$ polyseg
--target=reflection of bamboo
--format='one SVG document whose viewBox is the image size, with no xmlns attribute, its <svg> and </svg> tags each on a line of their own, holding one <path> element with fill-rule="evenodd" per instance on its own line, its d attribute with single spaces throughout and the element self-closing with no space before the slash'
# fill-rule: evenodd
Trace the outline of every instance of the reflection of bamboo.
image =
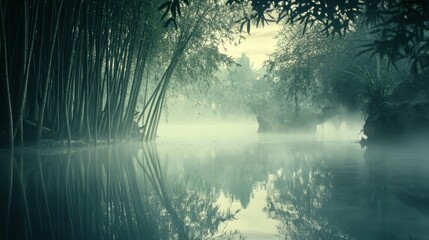
<svg viewBox="0 0 429 240">
<path fill-rule="evenodd" d="M 24 202 L 24 206 L 26 213 L 26 217 L 29 224 L 28 224 L 30 235 L 31 237 L 32 235 L 32 229 L 30 215 L 28 205 L 27 195 L 25 190 L 26 190 L 23 183 L 23 160 L 22 151 L 20 154 L 20 162 L 21 160 L 20 169 L 17 165 L 16 161 L 14 161 L 14 167 L 18 172 L 20 188 L 21 188 L 23 200 Z M 7 240 L 7 237 L 6 238 Z"/>
<path fill-rule="evenodd" d="M 50 208 L 47 196 L 46 186 L 45 184 L 43 171 L 41 163 L 40 155 L 38 155 L 38 168 L 40 176 L 40 180 L 41 180 L 43 194 L 48 216 L 49 221 L 49 225 L 51 229 L 50 234 L 51 232 L 52 239 L 55 239 L 54 234 L 54 229 L 52 221 L 52 217 L 51 215 Z"/>
<path fill-rule="evenodd" d="M 67 164 L 65 178 L 65 189 L 66 203 L 68 214 L 69 222 L 70 220 L 71 231 L 73 239 L 76 239 L 75 234 L 75 227 L 73 223 L 71 209 L 71 204 L 69 196 L 71 195 L 69 185 L 69 174 L 70 170 L 71 154 L 69 149 L 67 156 Z"/>
<path fill-rule="evenodd" d="M 7 208 L 6 223 L 6 234 L 5 239 L 8 239 L 9 227 L 10 210 L 12 197 L 13 183 L 13 161 L 14 163 L 13 151 L 10 151 L 9 162 L 10 167 L 9 168 L 9 172 L 10 176 L 9 181 L 9 187 Z"/>
<path fill-rule="evenodd" d="M 179 216 L 177 212 L 174 208 L 168 194 L 163 176 L 159 158 L 158 153 L 154 144 L 155 143 L 147 143 L 143 145 L 142 161 L 138 158 L 136 159 L 144 172 L 146 177 L 150 180 L 154 189 L 160 200 L 172 219 L 172 221 L 176 228 L 179 236 L 179 239 L 184 240 L 189 240 L 188 234 L 186 230 L 185 224 Z"/>
<path fill-rule="evenodd" d="M 9 232 L 9 239 L 136 239 L 140 237 L 147 239 L 159 239 L 158 229 L 156 225 L 159 218 L 158 214 L 146 207 L 151 193 L 145 193 L 139 184 L 141 175 L 135 168 L 136 163 L 127 153 L 124 157 L 124 152 L 110 147 L 99 150 L 89 150 L 73 154 L 70 151 L 63 155 L 55 155 L 46 157 L 37 152 L 35 156 L 30 156 L 36 160 L 34 165 L 23 160 L 25 156 L 21 155 L 22 163 L 18 161 L 10 161 L 13 166 L 13 185 L 9 191 L 9 196 L 5 195 L 5 205 L 9 197 L 9 209 L 3 209 L 9 211 L 8 223 L 0 227 Z M 25 230 L 21 232 L 12 232 L 15 227 Z M 157 203 L 156 208 L 162 206 Z M 54 162 L 47 159 L 56 159 Z M 10 165 L 5 165 L 6 170 Z"/>
</svg>

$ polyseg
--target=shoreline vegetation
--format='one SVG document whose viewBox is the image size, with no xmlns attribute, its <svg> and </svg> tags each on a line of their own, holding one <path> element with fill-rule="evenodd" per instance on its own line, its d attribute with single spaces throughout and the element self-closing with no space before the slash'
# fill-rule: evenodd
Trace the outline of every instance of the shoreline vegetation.
<svg viewBox="0 0 429 240">
<path fill-rule="evenodd" d="M 218 51 L 219 41 L 233 41 L 238 31 L 229 27 L 235 20 L 231 17 L 236 11 L 225 11 L 226 7 L 210 2 L 195 2 L 181 18 L 174 23 L 178 28 L 174 30 L 164 27 L 157 10 L 159 1 L 100 0 L 70 1 L 61 0 L 47 1 L 38 0 L 34 1 L 9 1 L 6 5 L 2 0 L 0 11 L 1 56 L 0 60 L 2 89 L 1 98 L 0 121 L 0 145 L 12 148 L 14 144 L 22 145 L 26 142 L 40 143 L 44 138 L 66 139 L 70 145 L 73 139 L 84 139 L 88 142 L 97 142 L 101 139 L 106 139 L 109 143 L 117 139 L 125 140 L 138 137 L 144 142 L 156 138 L 157 130 L 167 93 L 172 86 L 207 84 L 213 80 L 213 74 L 221 66 L 232 62 L 231 58 Z"/>
<path fill-rule="evenodd" d="M 270 0 L 228 0 L 223 4 L 217 1 L 199 1 L 177 0 L 172 1 L 100 0 L 66 1 L 23 0 L 19 1 L 1 1 L 0 6 L 0 79 L 1 83 L 0 104 L 0 146 L 13 149 L 14 145 L 41 144 L 43 139 L 66 140 L 70 146 L 73 139 L 84 140 L 88 143 L 120 142 L 136 139 L 150 141 L 156 138 L 163 111 L 168 111 L 168 98 L 173 96 L 185 98 L 190 93 L 204 95 L 211 86 L 221 84 L 217 75 L 222 69 L 239 67 L 248 74 L 231 79 L 230 95 L 247 95 L 233 100 L 245 100 L 261 123 L 261 129 L 277 128 L 277 120 L 281 128 L 314 128 L 313 118 L 332 116 L 331 110 L 343 108 L 351 112 L 366 115 L 364 130 L 368 143 L 403 138 L 429 131 L 429 95 L 428 91 L 429 43 L 428 39 L 429 5 L 424 1 L 355 1 L 345 4 L 328 1 L 310 2 L 285 0 L 275 4 Z M 219 50 L 229 44 L 239 44 L 251 30 L 252 25 L 260 26 L 271 22 L 283 24 L 276 51 L 269 56 L 260 77 L 253 75 L 250 60 L 243 61 L 251 68 L 245 68 L 237 61 Z M 215 110 L 222 105 L 208 102 L 208 109 Z M 225 88 L 218 92 L 218 98 L 229 99 L 223 95 Z M 236 106 L 231 106 L 230 111 L 236 111 Z M 250 77 L 245 82 L 243 76 Z"/>
</svg>

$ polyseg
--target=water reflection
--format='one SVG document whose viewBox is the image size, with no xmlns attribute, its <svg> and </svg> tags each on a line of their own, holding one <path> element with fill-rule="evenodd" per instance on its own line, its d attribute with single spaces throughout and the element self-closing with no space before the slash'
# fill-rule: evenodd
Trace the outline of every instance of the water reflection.
<svg viewBox="0 0 429 240">
<path fill-rule="evenodd" d="M 245 236 L 249 239 L 429 239 L 429 151 L 424 147 L 420 149 L 405 148 L 373 148 L 363 151 L 358 144 L 341 142 L 320 142 L 313 140 L 293 140 L 266 136 L 258 140 L 226 142 L 182 142 L 156 145 L 104 147 L 71 150 L 36 150 L 18 151 L 11 156 L 6 152 L 0 152 L 1 175 L 0 182 L 4 194 L 0 195 L 0 239 L 27 239 L 239 239 Z"/>
<path fill-rule="evenodd" d="M 176 167 L 183 174 L 203 176 L 210 185 L 214 186 L 242 210 L 232 224 L 250 239 L 429 239 L 429 217 L 427 213 L 429 208 L 429 151 L 424 149 L 394 148 L 362 150 L 358 144 L 345 142 L 320 142 L 311 140 L 293 141 L 276 136 L 274 138 L 266 137 L 245 146 L 225 143 L 207 145 L 204 149 L 194 150 L 192 142 L 187 148 L 182 146 L 175 149 L 168 146 L 162 149 L 169 156 L 175 156 Z M 260 209 L 255 209 L 252 204 L 262 199 L 266 202 Z M 260 212 L 265 213 L 266 220 L 254 219 Z M 275 230 L 265 231 L 273 225 L 277 226 Z M 250 229 L 252 221 L 259 224 Z"/>
<path fill-rule="evenodd" d="M 331 199 L 333 188 L 333 178 L 332 174 L 324 161 L 308 162 L 313 161 L 314 155 L 304 155 L 299 153 L 292 156 L 293 162 L 286 167 L 279 170 L 277 174 L 273 176 L 272 183 L 272 188 L 268 195 L 266 208 L 264 209 L 270 217 L 279 221 L 278 231 L 280 236 L 285 239 L 313 239 L 316 237 L 320 239 L 336 239 L 347 238 L 340 228 L 334 224 L 324 215 L 323 210 L 329 203 Z"/>
<path fill-rule="evenodd" d="M 386 239 L 429 239 L 429 152 L 427 148 L 418 146 L 403 148 L 397 146 L 381 147 L 367 149 L 365 155 L 365 160 L 368 166 L 369 180 L 371 185 L 370 194 L 370 203 L 371 207 L 377 214 L 373 222 L 378 224 L 383 231 L 380 234 Z"/>
<path fill-rule="evenodd" d="M 104 147 L 66 151 L 49 151 L 37 150 L 18 152 L 11 158 L 2 155 L 2 164 L 7 163 L 9 158 L 13 164 L 12 172 L 2 165 L 2 189 L 12 186 L 10 208 L 6 205 L 9 193 L 1 196 L 2 230 L 0 239 L 149 239 L 240 239 L 239 233 L 222 231 L 220 224 L 234 219 L 234 214 L 227 210 L 220 210 L 216 202 L 217 196 L 200 181 L 191 184 L 184 179 L 173 175 L 167 175 L 159 159 L 156 148 L 152 143 L 139 147 Z M 3 179 L 13 178 L 13 185 Z M 5 213 L 10 210 L 9 218 Z"/>
<path fill-rule="evenodd" d="M 144 172 L 144 175 L 152 184 L 153 191 L 157 196 L 169 217 L 169 219 L 164 219 L 164 225 L 167 221 L 167 226 L 174 226 L 177 231 L 177 238 L 175 233 L 169 229 L 161 231 L 168 234 L 165 239 L 205 239 L 225 239 L 242 238 L 236 231 L 229 232 L 221 231 L 221 224 L 233 220 L 235 215 L 228 209 L 221 211 L 216 203 L 218 194 L 208 185 L 203 180 L 194 178 L 191 182 L 187 177 L 184 178 L 179 175 L 169 175 L 170 180 L 166 181 L 165 176 L 162 170 L 158 152 L 154 144 L 149 143 L 144 145 L 141 152 L 141 158 L 137 156 L 137 160 Z M 160 215 L 165 215 L 162 210 Z"/>
<path fill-rule="evenodd" d="M 278 220 L 278 233 L 282 239 L 428 239 L 429 229 L 429 160 L 427 151 L 393 148 L 371 149 L 366 152 L 363 161 L 350 150 L 347 155 L 337 153 L 333 160 L 326 150 L 322 151 L 303 151 L 291 152 L 290 159 L 272 178 L 269 192 L 265 209 L 269 217 Z"/>
</svg>

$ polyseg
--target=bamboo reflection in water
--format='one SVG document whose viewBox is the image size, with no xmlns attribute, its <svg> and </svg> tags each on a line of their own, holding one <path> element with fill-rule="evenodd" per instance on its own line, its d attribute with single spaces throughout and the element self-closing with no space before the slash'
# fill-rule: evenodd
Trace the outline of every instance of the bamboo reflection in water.
<svg viewBox="0 0 429 240">
<path fill-rule="evenodd" d="M 6 186 L 11 186 L 9 223 L 0 234 L 0 239 L 167 239 L 235 239 L 241 236 L 236 232 L 227 232 L 220 228 L 222 224 L 234 219 L 234 214 L 228 211 L 221 211 L 215 203 L 217 196 L 207 185 L 187 182 L 174 176 L 167 176 L 162 170 L 156 147 L 152 144 L 144 144 L 139 154 L 139 146 L 105 147 L 89 148 L 77 151 L 67 150 L 56 152 L 45 152 L 38 150 L 15 153 L 16 157 L 11 158 L 13 174 L 4 175 L 12 178 L 13 185 L 8 181 Z M 2 202 L 8 201 L 3 197 Z"/>
<path fill-rule="evenodd" d="M 156 195 L 159 199 L 165 211 L 170 217 L 167 221 L 171 222 L 170 226 L 173 225 L 177 232 L 171 231 L 162 231 L 169 234 L 166 239 L 242 239 L 244 238 L 237 231 L 225 231 L 226 223 L 234 219 L 237 212 L 233 213 L 229 210 L 221 211 L 216 203 L 218 195 L 213 190 L 213 188 L 202 182 L 194 179 L 191 183 L 188 178 L 184 179 L 176 176 L 168 180 L 162 170 L 161 163 L 155 144 L 150 142 L 144 144 L 142 150 L 141 158 L 136 157 L 139 164 L 143 170 L 144 174 L 151 184 Z"/>
<path fill-rule="evenodd" d="M 144 172 L 145 175 L 150 181 L 156 194 L 163 205 L 172 219 L 172 222 L 176 228 L 179 239 L 184 240 L 188 240 L 189 238 L 187 230 L 183 221 L 178 215 L 178 214 L 174 208 L 167 192 L 166 187 L 161 169 L 158 153 L 154 147 L 154 145 L 149 143 L 143 147 L 143 162 L 138 158 L 138 162 Z"/>
<path fill-rule="evenodd" d="M 2 174 L 5 179 L 0 178 L 0 182 L 4 182 L 6 186 L 4 188 L 7 192 L 6 196 L 8 198 L 0 197 L 1 202 L 0 203 L 0 204 L 5 205 L 6 205 L 6 209 L 4 211 L 3 206 L 0 206 L 0 214 L 5 215 L 6 219 L 5 220 L 1 219 L 0 218 L 0 223 L 1 225 L 6 227 L 4 230 L 2 226 L 0 229 L 0 234 L 4 233 L 6 239 L 9 235 L 10 213 L 11 210 L 12 192 L 14 185 L 13 176 L 14 178 L 13 167 L 14 157 L 12 151 L 8 153 L 6 153 L 6 159 L 8 160 L 3 161 L 2 164 L 6 164 L 6 166 L 0 166 L 3 167 L 7 171 L 6 174 Z"/>
<path fill-rule="evenodd" d="M 151 217 L 148 208 L 148 197 L 137 189 L 137 184 L 140 180 L 130 152 L 123 149 L 106 147 L 97 149 L 88 149 L 77 152 L 71 152 L 47 155 L 39 151 L 27 156 L 21 156 L 20 161 L 14 161 L 14 184 L 12 192 L 12 200 L 9 229 L 9 239 L 135 239 L 139 238 L 152 239 L 159 239 L 158 224 L 155 217 Z"/>
</svg>

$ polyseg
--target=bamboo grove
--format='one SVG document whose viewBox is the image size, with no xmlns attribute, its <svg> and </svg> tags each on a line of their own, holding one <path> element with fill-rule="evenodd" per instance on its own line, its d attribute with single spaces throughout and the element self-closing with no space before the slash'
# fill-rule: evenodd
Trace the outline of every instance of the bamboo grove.
<svg viewBox="0 0 429 240">
<path fill-rule="evenodd" d="M 20 0 L 16 1 L 2 0 L 0 6 L 1 19 L 0 30 L 0 59 L 2 92 L 0 115 L 1 127 L 0 132 L 3 144 L 30 142 L 38 143 L 45 138 L 65 140 L 69 143 L 74 139 L 83 139 L 94 144 L 102 139 L 108 143 L 136 138 L 149 141 L 155 138 L 167 91 L 179 65 L 189 65 L 193 67 L 179 67 L 184 71 L 191 69 L 200 69 L 206 75 L 216 71 L 219 64 L 231 60 L 217 49 L 224 39 L 231 40 L 235 30 L 231 26 L 235 18 L 220 16 L 222 14 L 234 14 L 234 10 L 221 11 L 222 6 L 215 2 L 207 1 L 189 6 L 189 10 L 177 22 L 177 28 L 165 27 L 165 21 L 161 20 L 162 12 L 157 11 L 158 1 L 128 0 Z M 197 81 L 198 77 L 181 73 L 188 78 L 176 81 L 186 83 Z M 196 62 L 187 61 L 192 54 L 200 56 Z M 204 57 L 211 59 L 210 64 L 204 61 Z M 205 48 L 210 50 L 200 54 Z"/>
</svg>

